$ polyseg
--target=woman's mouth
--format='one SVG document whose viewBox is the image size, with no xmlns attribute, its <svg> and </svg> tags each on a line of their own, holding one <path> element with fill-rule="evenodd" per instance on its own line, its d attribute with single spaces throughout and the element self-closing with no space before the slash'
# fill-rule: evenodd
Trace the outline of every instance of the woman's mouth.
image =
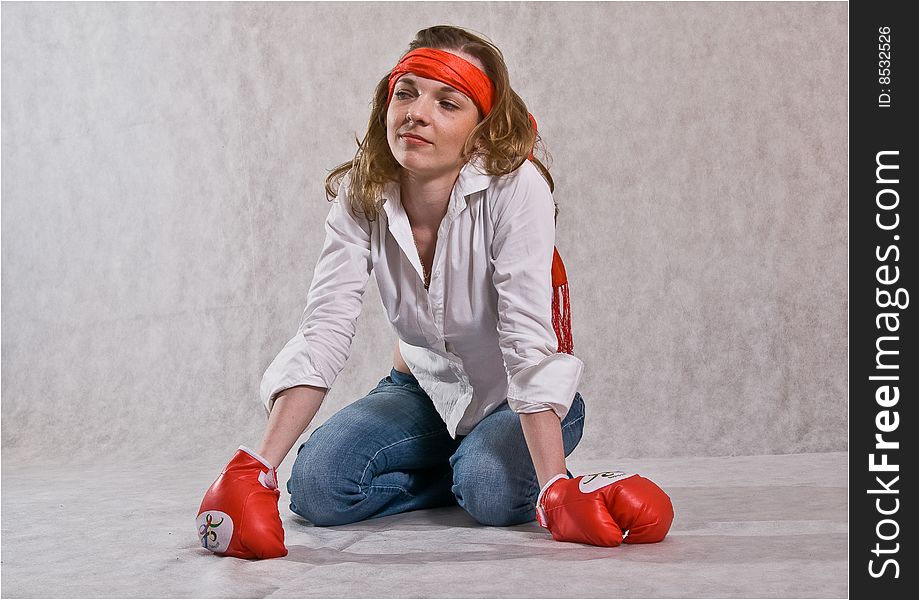
<svg viewBox="0 0 919 600">
<path fill-rule="evenodd" d="M 413 136 L 404 134 L 400 138 L 407 144 L 412 145 L 420 145 L 418 146 L 430 145 L 431 143 L 418 137 Z"/>
</svg>

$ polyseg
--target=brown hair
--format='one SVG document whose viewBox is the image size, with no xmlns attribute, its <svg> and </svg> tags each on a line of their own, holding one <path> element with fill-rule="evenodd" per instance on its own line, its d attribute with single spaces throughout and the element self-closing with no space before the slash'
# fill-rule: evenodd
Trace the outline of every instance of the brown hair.
<svg viewBox="0 0 919 600">
<path fill-rule="evenodd" d="M 531 126 L 526 105 L 510 85 L 508 71 L 501 51 L 489 41 L 462 28 L 446 25 L 439 25 L 418 31 L 405 54 L 419 48 L 430 48 L 448 51 L 462 51 L 479 59 L 495 88 L 491 111 L 472 131 L 463 148 L 463 157 L 467 160 L 480 155 L 485 173 L 498 176 L 513 172 L 526 160 L 535 143 L 542 140 Z M 388 72 L 380 79 L 375 90 L 367 132 L 362 142 L 356 139 L 358 149 L 353 159 L 339 165 L 332 170 L 326 180 L 325 188 L 328 201 L 336 197 L 343 178 L 351 171 L 348 195 L 352 212 L 365 215 L 370 222 L 376 219 L 382 192 L 389 181 L 398 181 L 401 168 L 389 148 L 386 132 L 386 118 L 389 76 Z M 554 191 L 554 182 L 546 166 L 537 158 L 534 163 L 548 183 L 550 191 Z M 540 142 L 537 147 L 546 155 L 545 150 Z"/>
</svg>

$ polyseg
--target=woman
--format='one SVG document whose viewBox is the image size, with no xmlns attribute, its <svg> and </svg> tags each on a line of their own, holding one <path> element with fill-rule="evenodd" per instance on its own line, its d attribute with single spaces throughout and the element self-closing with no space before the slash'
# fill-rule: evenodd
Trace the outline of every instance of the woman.
<svg viewBox="0 0 919 600">
<path fill-rule="evenodd" d="M 647 479 L 614 471 L 573 478 L 564 462 L 582 436 L 585 409 L 577 387 L 584 364 L 571 354 L 570 327 L 564 301 L 564 268 L 554 248 L 555 214 L 552 177 L 532 153 L 537 137 L 536 122 L 511 87 L 501 52 L 489 42 L 457 27 L 441 26 L 421 30 L 398 65 L 378 83 L 368 130 L 355 158 L 334 169 L 325 185 L 330 196 L 341 196 L 326 220 L 326 236 L 298 331 L 266 370 L 260 389 L 269 420 L 263 439 L 255 451 L 242 445 L 202 501 L 197 521 L 201 545 L 219 554 L 263 558 L 287 555 L 277 503 L 276 469 L 312 419 L 348 357 L 369 274 L 374 272 L 386 313 L 399 338 L 390 374 L 365 396 L 335 413 L 299 447 L 288 485 L 291 510 L 319 526 L 343 524 L 412 510 L 459 504 L 483 525 L 504 526 L 538 520 L 558 540 L 612 546 L 624 541 L 645 542 L 662 540 L 673 516 L 668 497 Z"/>
</svg>

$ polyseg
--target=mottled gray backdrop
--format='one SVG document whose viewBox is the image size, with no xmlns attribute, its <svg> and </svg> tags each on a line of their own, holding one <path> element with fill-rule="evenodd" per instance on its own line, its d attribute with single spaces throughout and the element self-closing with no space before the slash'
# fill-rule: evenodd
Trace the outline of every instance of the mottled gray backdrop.
<svg viewBox="0 0 919 600">
<path fill-rule="evenodd" d="M 95 454 L 120 462 L 157 453 L 174 457 L 210 455 L 221 465 L 239 444 L 257 445 L 266 420 L 256 392 L 263 370 L 296 330 L 323 237 L 326 171 L 352 156 L 366 125 L 373 86 L 397 61 L 418 29 L 443 23 L 465 26 L 489 37 L 504 51 L 514 86 L 536 118 L 550 153 L 560 208 L 557 242 L 570 276 L 576 354 L 587 364 L 580 390 L 587 405 L 585 437 L 575 454 L 615 457 L 795 453 L 847 450 L 847 6 L 842 3 L 2 3 L 2 449 L 6 460 L 62 461 Z M 388 375 L 395 340 L 371 278 L 351 357 L 309 431 Z"/>
</svg>

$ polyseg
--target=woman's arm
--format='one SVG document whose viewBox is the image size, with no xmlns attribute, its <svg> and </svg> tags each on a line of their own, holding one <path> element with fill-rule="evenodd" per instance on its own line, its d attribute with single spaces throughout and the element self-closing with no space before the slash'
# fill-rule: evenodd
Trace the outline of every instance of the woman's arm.
<svg viewBox="0 0 919 600">
<path fill-rule="evenodd" d="M 519 414 L 522 427 L 528 448 L 535 467 L 540 489 L 553 477 L 559 474 L 567 474 L 560 420 L 557 414 L 552 410 L 539 411 L 541 412 Z"/>
<path fill-rule="evenodd" d="M 570 410 L 584 364 L 571 354 L 558 352 L 558 340 L 552 323 L 552 264 L 555 251 L 554 202 L 548 185 L 531 163 L 524 163 L 514 177 L 507 178 L 494 196 L 494 236 L 491 246 L 494 284 L 497 296 L 499 346 L 509 376 L 507 399 L 510 408 L 520 416 L 527 444 L 541 487 L 555 475 L 566 474 L 565 461 L 560 422 Z"/>
<path fill-rule="evenodd" d="M 272 410 L 261 442 L 255 451 L 277 468 L 287 455 L 295 442 L 308 426 L 318 411 L 327 392 L 326 388 L 314 386 L 296 386 L 283 391 L 277 397 Z"/>
<path fill-rule="evenodd" d="M 313 386 L 330 389 L 349 356 L 358 318 L 362 310 L 364 293 L 372 270 L 371 247 L 371 225 L 365 218 L 354 215 L 347 194 L 349 175 L 342 180 L 338 201 L 333 202 L 325 221 L 325 241 L 313 271 L 306 303 L 295 335 L 285 345 L 268 366 L 263 375 L 259 388 L 260 400 L 269 416 L 276 398 L 282 391 L 299 386 Z"/>
</svg>

